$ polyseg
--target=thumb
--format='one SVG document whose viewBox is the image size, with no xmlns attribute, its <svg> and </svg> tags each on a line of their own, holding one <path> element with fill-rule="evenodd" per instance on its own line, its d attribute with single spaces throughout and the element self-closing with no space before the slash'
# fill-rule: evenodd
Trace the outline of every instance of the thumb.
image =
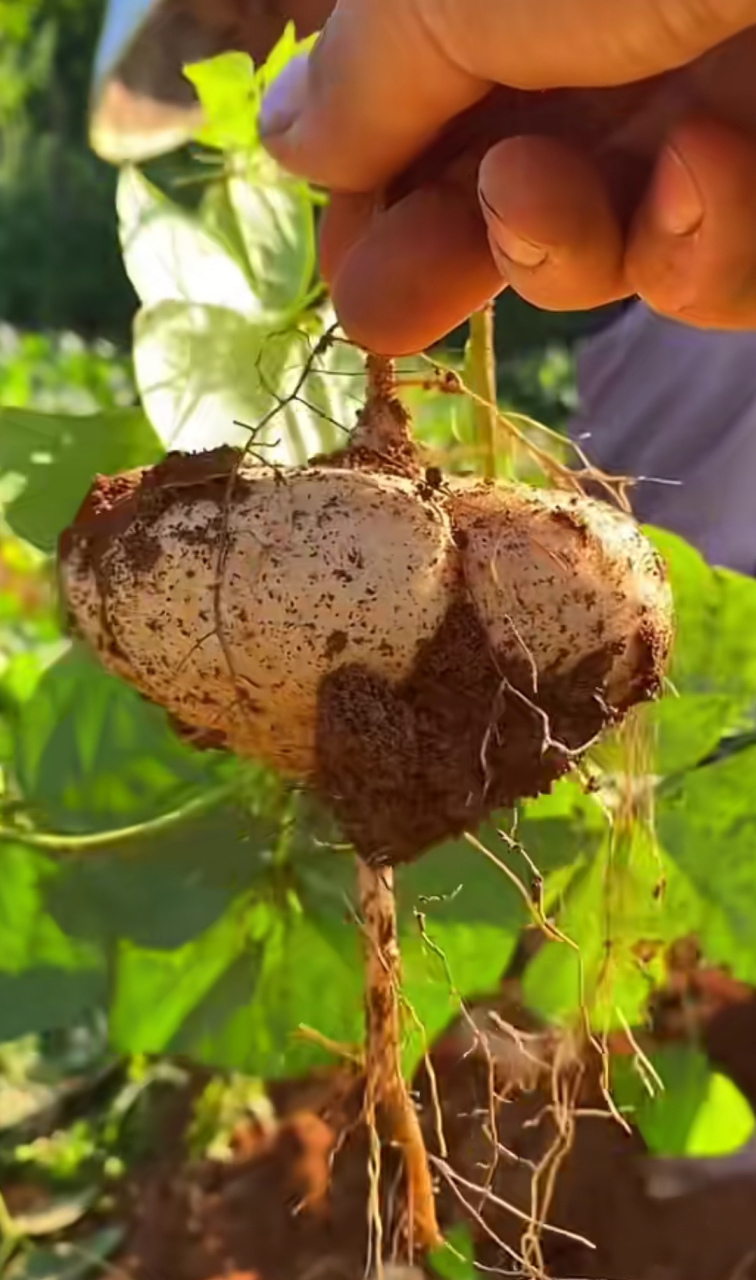
<svg viewBox="0 0 756 1280">
<path fill-rule="evenodd" d="M 260 126 L 267 147 L 284 166 L 324 186 L 349 192 L 379 189 L 417 156 L 452 118 L 482 98 L 494 83 L 524 89 L 613 86 L 643 79 L 685 64 L 756 21 L 756 0 L 623 0 L 618 4 L 592 0 L 339 0 L 312 54 L 289 65 L 267 93 Z"/>
</svg>

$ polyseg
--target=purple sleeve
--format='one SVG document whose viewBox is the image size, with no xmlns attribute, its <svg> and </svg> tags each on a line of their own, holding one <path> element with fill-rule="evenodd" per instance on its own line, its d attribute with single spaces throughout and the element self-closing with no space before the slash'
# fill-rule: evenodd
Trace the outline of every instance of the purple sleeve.
<svg viewBox="0 0 756 1280">
<path fill-rule="evenodd" d="M 675 531 L 697 547 L 710 563 L 756 574 L 756 332 L 738 333 L 697 330 L 660 317 L 640 303 L 632 307 L 608 328 L 581 345 L 578 351 L 579 408 L 569 426 L 569 435 L 580 442 L 589 459 L 608 472 L 642 478 L 630 494 L 637 519 Z"/>
</svg>

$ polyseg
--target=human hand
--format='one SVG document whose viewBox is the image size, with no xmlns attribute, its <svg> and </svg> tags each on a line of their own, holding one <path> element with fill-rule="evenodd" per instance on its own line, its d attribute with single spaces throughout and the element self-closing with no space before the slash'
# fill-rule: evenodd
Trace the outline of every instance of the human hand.
<svg viewBox="0 0 756 1280">
<path fill-rule="evenodd" d="M 335 192 L 320 237 L 322 266 L 346 331 L 366 346 L 392 355 L 416 351 L 435 341 L 508 284 L 537 306 L 555 310 L 591 308 L 637 292 L 655 309 L 696 325 L 737 328 L 756 326 L 756 0 L 626 0 L 616 7 L 597 0 L 339 0 L 310 61 L 293 64 L 269 94 L 262 121 L 268 147 L 284 165 Z"/>
</svg>

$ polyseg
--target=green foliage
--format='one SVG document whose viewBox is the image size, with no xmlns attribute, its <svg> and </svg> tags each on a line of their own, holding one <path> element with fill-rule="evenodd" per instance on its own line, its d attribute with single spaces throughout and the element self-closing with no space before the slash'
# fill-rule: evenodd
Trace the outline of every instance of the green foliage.
<svg viewBox="0 0 756 1280">
<path fill-rule="evenodd" d="M 72 330 L 90 337 L 108 336 L 125 340 L 134 301 L 119 258 L 112 218 L 112 203 L 115 175 L 88 151 L 86 117 L 90 69 L 101 16 L 100 0 L 5 0 L 0 9 L 0 317 L 16 326 Z"/>
<path fill-rule="evenodd" d="M 209 184 L 196 210 L 187 210 L 167 198 L 135 170 L 124 171 L 119 188 L 119 213 L 124 260 L 143 305 L 136 318 L 134 353 L 137 382 L 144 408 L 166 446 L 198 449 L 217 442 L 247 443 L 250 429 L 293 395 L 258 442 L 280 440 L 278 455 L 282 461 L 303 461 L 318 449 L 335 447 L 340 437 L 340 423 L 348 422 L 362 382 L 361 362 L 354 350 L 342 343 L 315 350 L 334 319 L 326 306 L 313 306 L 314 240 L 313 199 L 303 184 L 278 177 L 271 163 L 259 155 L 243 157 L 232 174 Z"/>
<path fill-rule="evenodd" d="M 100 473 L 109 474 L 151 461 L 158 461 L 162 454 L 160 442 L 141 408 L 115 409 L 106 413 L 76 417 L 37 413 L 26 409 L 0 408 L 0 470 L 2 474 L 2 490 L 13 495 L 6 503 L 6 518 L 17 535 L 44 551 L 53 552 L 60 531 L 72 521 L 95 476 Z"/>
<path fill-rule="evenodd" d="M 428 1262 L 434 1273 L 444 1280 L 472 1280 L 478 1273 L 475 1263 L 474 1246 L 467 1227 L 463 1224 L 448 1229 L 443 1245 L 431 1251 L 428 1257 Z"/>
<path fill-rule="evenodd" d="M 188 65 L 185 69 L 186 76 L 194 84 L 203 109 L 204 121 L 197 133 L 197 141 L 224 152 L 239 154 L 256 151 L 259 143 L 258 120 L 263 97 L 270 84 L 291 59 L 310 48 L 314 40 L 297 41 L 294 25 L 290 23 L 265 64 L 257 69 L 248 55 L 236 52 L 226 53 L 206 62 Z"/>
<path fill-rule="evenodd" d="M 102 340 L 88 345 L 73 333 L 54 335 L 39 333 L 23 333 L 0 324 L 0 406 L 33 409 L 47 413 L 85 414 L 133 405 L 135 396 L 130 360 L 120 354 L 112 344 Z"/>
<path fill-rule="evenodd" d="M 728 1078 L 712 1071 L 706 1055 L 692 1047 L 670 1045 L 655 1051 L 648 1062 L 643 1079 L 637 1067 L 626 1059 L 618 1059 L 614 1065 L 614 1095 L 618 1105 L 627 1109 L 650 1149 L 656 1155 L 674 1157 L 714 1157 L 728 1155 L 742 1147 L 753 1136 L 756 1120 L 747 1101 Z M 653 1071 L 653 1078 L 649 1074 L 649 1065 Z"/>
</svg>

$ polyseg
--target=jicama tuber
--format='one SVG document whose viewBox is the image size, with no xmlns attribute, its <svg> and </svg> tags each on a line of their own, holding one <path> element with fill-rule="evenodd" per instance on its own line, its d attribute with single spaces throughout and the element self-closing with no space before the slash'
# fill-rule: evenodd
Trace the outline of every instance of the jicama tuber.
<svg viewBox="0 0 756 1280">
<path fill-rule="evenodd" d="M 195 740 L 253 756 L 313 785 L 330 804 L 363 859 L 391 864 L 413 858 L 439 840 L 476 826 L 488 812 L 549 789 L 604 727 L 659 690 L 671 639 L 671 600 L 662 563 L 631 517 L 581 494 L 426 475 L 407 434 L 397 402 L 379 397 L 368 405 L 349 448 L 304 468 L 281 469 L 239 460 L 233 450 L 169 457 L 157 467 L 97 481 L 60 549 L 63 586 L 74 625 L 109 667 L 166 708 Z"/>
</svg>

